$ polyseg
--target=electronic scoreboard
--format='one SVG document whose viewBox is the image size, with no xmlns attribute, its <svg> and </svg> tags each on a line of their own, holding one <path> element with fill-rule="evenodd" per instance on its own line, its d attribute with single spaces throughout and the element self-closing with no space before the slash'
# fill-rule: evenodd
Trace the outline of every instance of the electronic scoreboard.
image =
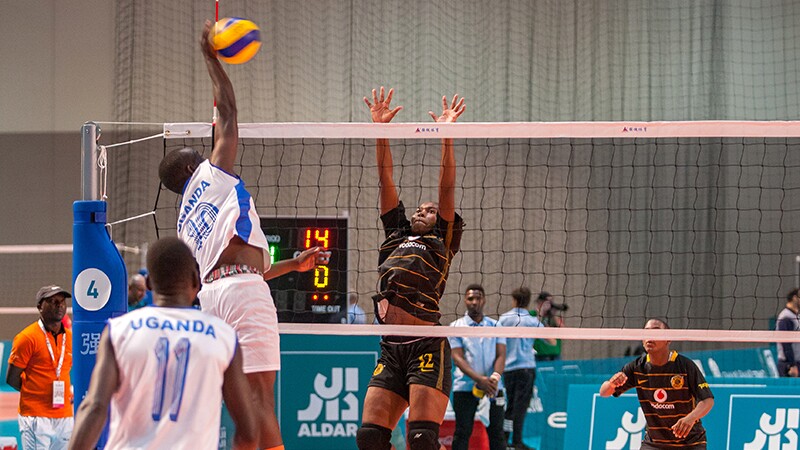
<svg viewBox="0 0 800 450">
<path fill-rule="evenodd" d="M 337 318 L 346 315 L 347 295 L 347 241 L 348 221 L 346 217 L 261 217 L 261 227 L 267 237 L 272 263 L 293 258 L 304 250 L 318 246 L 331 252 L 329 265 L 319 265 L 306 273 L 292 272 L 268 281 L 278 312 L 279 322 L 338 322 Z"/>
</svg>

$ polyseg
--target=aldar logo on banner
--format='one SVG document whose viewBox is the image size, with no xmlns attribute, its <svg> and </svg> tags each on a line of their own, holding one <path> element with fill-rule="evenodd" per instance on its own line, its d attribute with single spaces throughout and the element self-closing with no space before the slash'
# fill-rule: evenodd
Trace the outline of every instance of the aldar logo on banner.
<svg viewBox="0 0 800 450">
<path fill-rule="evenodd" d="M 634 450 L 639 450 L 642 442 L 644 429 L 646 424 L 645 418 L 641 409 L 637 407 L 637 416 L 635 421 L 632 420 L 634 416 L 631 412 L 627 411 L 624 412 L 621 419 L 621 425 L 617 430 L 616 437 L 612 440 L 606 442 L 605 447 L 606 450 L 621 450 L 625 449 Z"/>
<path fill-rule="evenodd" d="M 309 394 L 308 406 L 304 409 L 297 411 L 297 419 L 300 424 L 297 437 L 355 437 L 358 428 L 359 414 L 359 402 L 356 394 L 358 390 L 358 367 L 332 367 L 330 379 L 321 373 L 316 374 L 313 384 L 313 392 Z"/>
<path fill-rule="evenodd" d="M 800 409 L 796 408 L 787 409 L 783 408 L 776 408 L 773 416 L 763 412 L 759 420 L 759 429 L 755 431 L 755 435 L 752 441 L 744 445 L 744 450 L 798 450 L 798 430 L 800 423 Z"/>
<path fill-rule="evenodd" d="M 728 443 L 727 448 L 741 448 L 745 450 L 800 450 L 800 395 L 739 395 L 733 394 L 731 398 L 730 421 L 728 425 Z"/>
</svg>

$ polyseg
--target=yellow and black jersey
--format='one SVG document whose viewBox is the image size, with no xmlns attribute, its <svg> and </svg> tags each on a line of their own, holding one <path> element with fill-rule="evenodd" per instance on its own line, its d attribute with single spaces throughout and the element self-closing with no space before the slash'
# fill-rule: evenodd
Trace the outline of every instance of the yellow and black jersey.
<svg viewBox="0 0 800 450">
<path fill-rule="evenodd" d="M 386 238 L 379 250 L 379 268 L 378 295 L 373 298 L 377 301 L 385 298 L 392 304 L 423 320 L 438 323 L 440 317 L 439 302 L 444 292 L 451 260 L 459 250 L 463 227 L 463 220 L 457 213 L 452 223 L 446 221 L 437 215 L 437 221 L 432 231 L 424 236 L 412 236 L 410 221 L 406 218 L 404 206 L 401 201 L 397 207 L 381 216 Z"/>
<path fill-rule="evenodd" d="M 654 366 L 646 354 L 625 365 L 621 371 L 628 377 L 626 383 L 616 389 L 613 395 L 617 396 L 632 388 L 636 388 L 641 408 L 646 418 L 647 430 L 644 441 L 659 447 L 668 448 L 684 447 L 705 444 L 706 434 L 701 422 L 697 421 L 688 435 L 681 439 L 675 437 L 671 428 L 679 419 L 689 414 L 694 408 L 697 402 L 714 397 L 703 375 L 692 360 L 672 351 L 666 364 L 662 366 Z"/>
</svg>

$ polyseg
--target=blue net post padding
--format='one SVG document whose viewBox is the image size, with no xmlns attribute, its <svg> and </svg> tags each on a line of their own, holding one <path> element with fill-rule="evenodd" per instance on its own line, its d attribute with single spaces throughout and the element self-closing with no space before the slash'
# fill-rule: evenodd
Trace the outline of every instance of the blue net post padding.
<svg viewBox="0 0 800 450">
<path fill-rule="evenodd" d="M 72 378 L 75 399 L 74 406 L 76 412 L 88 389 L 90 377 L 94 367 L 101 334 L 109 318 L 121 315 L 127 312 L 127 270 L 123 259 L 106 229 L 106 217 L 107 203 L 103 201 L 76 201 L 73 205 L 74 222 L 73 227 L 73 356 Z M 103 448 L 107 438 L 107 428 L 99 440 L 98 448 Z"/>
</svg>

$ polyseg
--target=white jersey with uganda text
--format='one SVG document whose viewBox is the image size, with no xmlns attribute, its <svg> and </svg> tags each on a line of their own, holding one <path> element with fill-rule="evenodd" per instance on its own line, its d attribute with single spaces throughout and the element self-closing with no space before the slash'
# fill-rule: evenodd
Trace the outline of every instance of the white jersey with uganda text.
<svg viewBox="0 0 800 450">
<path fill-rule="evenodd" d="M 190 448 L 194 450 L 218 448 L 224 373 L 231 363 L 237 344 L 236 335 L 233 329 L 223 321 L 193 308 L 151 307 L 139 309 L 109 320 L 108 329 L 119 372 L 119 387 L 111 402 L 108 449 L 149 449 Z"/>
<path fill-rule="evenodd" d="M 189 246 L 198 263 L 202 279 L 206 278 L 216 264 L 219 257 L 233 237 L 238 236 L 249 245 L 264 249 L 264 271 L 268 270 L 270 260 L 267 240 L 260 226 L 260 220 L 255 210 L 255 205 L 242 180 L 237 176 L 228 173 L 205 160 L 197 168 L 185 187 L 178 213 L 177 230 L 179 238 Z"/>
</svg>

